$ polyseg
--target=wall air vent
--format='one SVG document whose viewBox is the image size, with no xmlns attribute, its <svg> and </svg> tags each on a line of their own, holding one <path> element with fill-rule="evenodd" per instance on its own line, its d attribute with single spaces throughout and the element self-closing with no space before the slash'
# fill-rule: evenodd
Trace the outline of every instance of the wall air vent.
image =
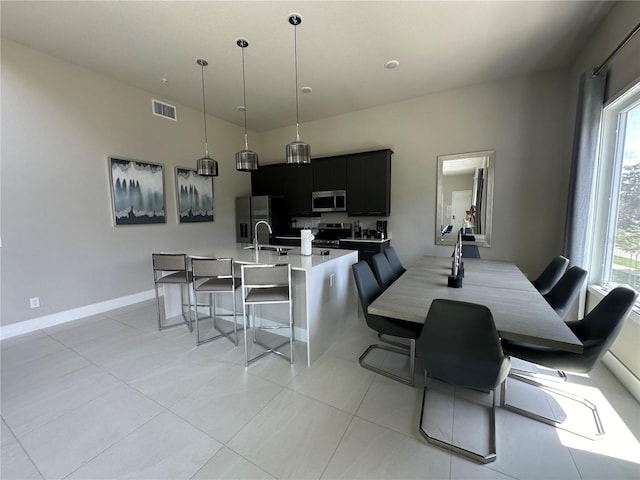
<svg viewBox="0 0 640 480">
<path fill-rule="evenodd" d="M 152 113 L 155 115 L 170 119 L 177 122 L 176 111 L 176 107 L 159 101 L 155 99 L 152 99 Z"/>
</svg>

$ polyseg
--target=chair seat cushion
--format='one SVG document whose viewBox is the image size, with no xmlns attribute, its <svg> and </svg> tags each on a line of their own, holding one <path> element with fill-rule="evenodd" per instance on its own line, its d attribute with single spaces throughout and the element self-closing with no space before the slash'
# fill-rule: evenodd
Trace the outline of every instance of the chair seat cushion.
<svg viewBox="0 0 640 480">
<path fill-rule="evenodd" d="M 419 337 L 423 327 L 423 324 L 395 319 L 371 314 L 367 314 L 367 323 L 369 327 L 384 335 L 389 335 L 402 338 L 415 339 Z"/>
<path fill-rule="evenodd" d="M 289 289 L 287 285 L 282 287 L 258 288 L 252 288 L 246 296 L 245 299 L 245 303 L 257 303 L 280 302 L 289 302 Z"/>
<path fill-rule="evenodd" d="M 219 279 L 221 278 L 213 278 L 208 280 L 207 280 L 196 287 L 196 291 L 205 291 L 209 292 L 224 291 L 229 291 L 233 288 L 233 283 L 231 278 Z M 236 289 L 239 285 L 236 282 Z"/>
<path fill-rule="evenodd" d="M 479 360 L 470 363 L 467 359 L 462 359 L 453 353 L 449 355 L 439 351 L 436 355 L 425 354 L 424 362 L 427 366 L 427 372 L 428 376 L 435 378 L 460 387 L 476 389 L 493 389 L 503 381 L 509 373 L 510 367 L 510 359 L 506 357 L 502 359 L 499 368 L 496 368 L 496 364 L 493 359 L 485 361 Z"/>
<path fill-rule="evenodd" d="M 585 362 L 584 354 L 580 354 L 559 350 L 553 348 L 513 341 L 503 340 L 502 342 L 505 352 L 511 356 L 549 368 L 557 370 L 566 370 L 578 373 L 587 373 L 592 369 L 592 365 Z"/>
<path fill-rule="evenodd" d="M 190 283 L 192 280 L 192 276 L 191 272 L 187 272 L 185 281 L 185 274 L 184 270 L 179 272 L 175 272 L 164 276 L 158 279 L 156 283 Z"/>
</svg>

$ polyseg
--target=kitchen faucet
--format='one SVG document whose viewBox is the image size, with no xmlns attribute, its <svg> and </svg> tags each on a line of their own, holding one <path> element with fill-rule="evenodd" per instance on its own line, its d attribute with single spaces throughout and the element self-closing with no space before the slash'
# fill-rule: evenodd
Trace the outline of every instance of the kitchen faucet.
<svg viewBox="0 0 640 480">
<path fill-rule="evenodd" d="M 256 257 L 256 262 L 258 262 L 259 251 L 258 234 L 258 227 L 261 223 L 262 224 L 266 225 L 268 229 L 270 234 L 273 234 L 272 228 L 270 224 L 265 220 L 259 220 L 254 226 L 254 246 Z"/>
</svg>

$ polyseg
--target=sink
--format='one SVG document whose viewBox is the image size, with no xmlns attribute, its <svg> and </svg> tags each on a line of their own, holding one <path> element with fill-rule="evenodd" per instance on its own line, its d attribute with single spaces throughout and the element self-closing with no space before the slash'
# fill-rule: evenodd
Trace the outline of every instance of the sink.
<svg viewBox="0 0 640 480">
<path fill-rule="evenodd" d="M 274 246 L 272 245 L 259 245 L 258 248 L 261 251 L 272 251 L 280 253 L 285 252 L 287 252 L 293 248 L 293 247 Z M 243 249 L 250 250 L 254 250 L 255 246 L 251 244 L 252 245 L 247 245 L 243 247 Z"/>
</svg>

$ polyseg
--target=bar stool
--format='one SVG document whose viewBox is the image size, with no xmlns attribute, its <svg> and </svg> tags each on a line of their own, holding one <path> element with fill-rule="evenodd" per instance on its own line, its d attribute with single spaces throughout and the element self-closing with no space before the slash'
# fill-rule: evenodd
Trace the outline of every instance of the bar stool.
<svg viewBox="0 0 640 480">
<path fill-rule="evenodd" d="M 191 269 L 193 277 L 193 294 L 195 305 L 195 316 L 196 346 L 224 337 L 228 338 L 234 345 L 238 346 L 236 310 L 236 290 L 240 286 L 234 274 L 234 263 L 232 258 L 203 258 L 193 257 L 191 261 Z M 200 335 L 198 308 L 198 293 L 208 294 L 209 300 L 209 316 L 212 320 L 214 329 L 218 331 L 218 335 L 214 335 L 203 339 Z M 221 294 L 231 294 L 233 306 L 233 314 L 216 314 L 216 297 Z M 233 330 L 226 332 L 217 325 L 217 318 L 226 316 L 233 316 Z"/>
<path fill-rule="evenodd" d="M 273 265 L 242 265 L 241 270 L 244 326 L 245 367 L 268 354 L 273 353 L 294 363 L 294 355 L 293 344 L 294 340 L 291 283 L 291 267 L 287 264 L 275 264 Z M 266 325 L 256 326 L 256 305 L 288 304 L 289 324 Z M 257 339 L 257 330 L 268 330 L 289 328 L 289 338 L 284 342 L 274 347 L 270 347 Z M 253 342 L 267 350 L 253 358 L 249 358 L 247 331 L 250 325 L 249 310 L 253 317 Z M 279 350 L 289 343 L 289 356 Z"/>
<path fill-rule="evenodd" d="M 192 275 L 188 268 L 186 254 L 152 253 L 152 262 L 154 278 L 154 284 L 157 307 L 158 329 L 161 330 L 184 324 L 186 324 L 190 332 L 193 330 L 191 315 L 191 300 L 189 286 L 192 281 Z M 180 285 L 181 302 L 181 306 L 183 321 L 165 325 L 163 325 L 161 315 L 158 289 L 158 285 L 172 285 Z M 184 292 L 186 286 L 187 298 L 186 304 Z M 185 305 L 187 308 L 186 314 L 184 309 Z"/>
</svg>

